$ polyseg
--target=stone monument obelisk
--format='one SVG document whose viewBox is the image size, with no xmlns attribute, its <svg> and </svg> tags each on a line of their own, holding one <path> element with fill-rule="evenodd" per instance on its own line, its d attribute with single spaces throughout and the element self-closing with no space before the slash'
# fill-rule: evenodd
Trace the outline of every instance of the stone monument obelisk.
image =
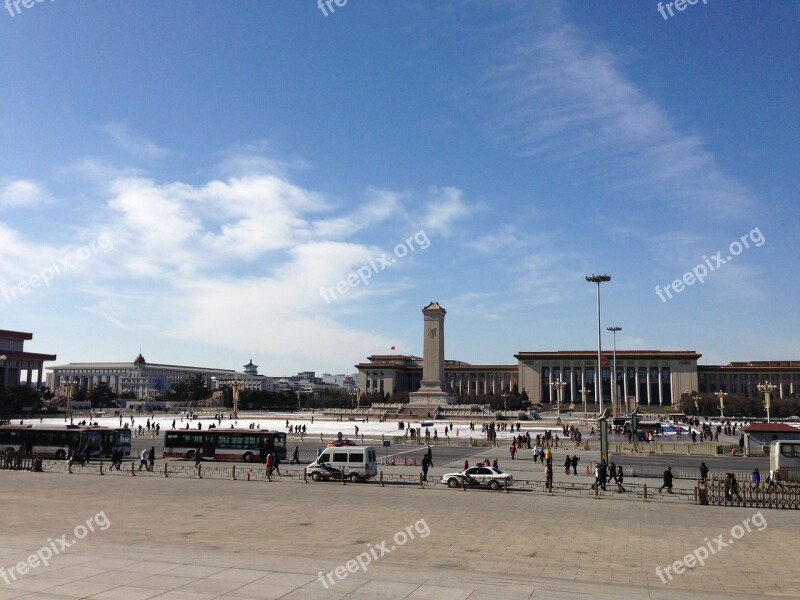
<svg viewBox="0 0 800 600">
<path fill-rule="evenodd" d="M 420 405 L 438 406 L 455 403 L 455 397 L 445 390 L 444 367 L 445 363 L 444 352 L 444 319 L 447 311 L 434 301 L 422 309 L 424 318 L 423 361 L 423 373 L 420 390 L 410 393 L 409 400 L 411 404 Z"/>
</svg>

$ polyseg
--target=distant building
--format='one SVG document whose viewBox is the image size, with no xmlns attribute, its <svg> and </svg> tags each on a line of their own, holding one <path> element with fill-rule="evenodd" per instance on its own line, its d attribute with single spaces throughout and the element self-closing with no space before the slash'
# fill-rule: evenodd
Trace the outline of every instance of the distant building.
<svg viewBox="0 0 800 600">
<path fill-rule="evenodd" d="M 148 363 L 140 353 L 132 363 L 72 363 L 52 367 L 52 379 L 54 388 L 62 386 L 71 381 L 76 385 L 76 389 L 90 390 L 99 383 L 105 383 L 118 394 L 131 393 L 138 399 L 161 396 L 170 390 L 174 383 L 187 383 L 199 375 L 203 380 L 208 388 L 212 390 L 213 378 L 234 377 L 237 373 L 232 370 Z"/>
<path fill-rule="evenodd" d="M 247 365 L 244 365 L 244 373 L 233 372 L 229 374 L 212 376 L 212 385 L 211 389 L 216 390 L 221 389 L 227 386 L 232 386 L 234 381 L 239 381 L 239 389 L 242 391 L 273 391 L 273 378 L 262 375 L 257 373 L 258 366 L 254 364 L 251 359 Z"/>
<path fill-rule="evenodd" d="M 355 390 L 357 375 L 351 375 L 339 374 L 335 375 L 327 374 L 322 374 L 320 378 L 319 378 L 322 383 L 335 388 L 340 388 L 344 391 L 349 392 Z"/>
<path fill-rule="evenodd" d="M 759 395 L 758 384 L 768 382 L 776 386 L 775 394 L 780 398 L 796 395 L 800 384 L 800 361 L 765 361 L 731 362 L 725 365 L 701 365 L 697 367 L 698 373 L 698 392 L 703 393 L 714 393 L 720 391 L 734 394 L 753 395 Z"/>
<path fill-rule="evenodd" d="M 5 330 L 0 330 L 0 385 L 25 385 L 29 387 L 34 386 L 38 388 L 42 388 L 44 362 L 56 360 L 56 354 L 41 354 L 24 351 L 24 342 L 32 340 L 33 334 L 29 333 Z M 35 384 L 33 376 L 36 372 Z M 22 378 L 24 373 L 24 382 Z"/>
</svg>

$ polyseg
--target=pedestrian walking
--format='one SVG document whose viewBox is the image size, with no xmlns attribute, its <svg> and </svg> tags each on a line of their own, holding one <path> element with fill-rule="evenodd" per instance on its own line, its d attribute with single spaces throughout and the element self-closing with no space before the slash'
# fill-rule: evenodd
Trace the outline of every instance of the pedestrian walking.
<svg viewBox="0 0 800 600">
<path fill-rule="evenodd" d="M 299 455 L 299 446 L 296 446 L 293 453 L 291 463 L 290 462 L 291 465 L 295 464 L 295 463 L 299 465 L 300 464 Z"/>
<path fill-rule="evenodd" d="M 423 474 L 422 480 L 426 482 L 427 482 L 427 474 L 430 466 L 430 462 L 427 456 L 428 455 L 425 455 L 422 460 L 421 464 L 422 468 L 422 476 Z"/>
<path fill-rule="evenodd" d="M 281 477 L 281 473 L 279 469 L 280 460 L 279 456 L 275 453 L 273 451 L 272 456 L 272 467 L 275 472 Z"/>
<path fill-rule="evenodd" d="M 534 445 L 533 450 L 533 454 L 534 462 L 537 462 L 539 455 L 539 447 L 538 443 Z"/>
<path fill-rule="evenodd" d="M 659 489 L 659 493 L 662 493 L 664 488 L 667 488 L 668 493 L 672 494 L 673 493 L 672 489 L 673 485 L 673 475 L 671 470 L 671 466 L 664 471 L 663 478 L 663 485 Z"/>
<path fill-rule="evenodd" d="M 617 478 L 616 478 L 618 486 L 618 493 L 626 492 L 626 490 L 623 486 L 623 481 L 624 477 L 623 470 L 622 466 L 617 465 L 617 470 Z"/>
<path fill-rule="evenodd" d="M 140 460 L 139 471 L 141 471 L 143 466 L 147 470 L 149 470 L 148 465 L 148 460 L 149 450 L 145 447 L 140 454 Z"/>
<path fill-rule="evenodd" d="M 509 449 L 512 461 L 513 460 L 514 460 L 517 449 L 515 443 L 512 443 Z"/>
<path fill-rule="evenodd" d="M 149 471 L 153 472 L 154 470 L 155 454 L 155 450 L 154 446 L 149 450 L 148 457 Z"/>
<path fill-rule="evenodd" d="M 701 462 L 701 464 L 699 468 L 700 474 L 700 479 L 701 483 L 706 484 L 708 476 L 709 470 L 705 463 L 706 462 Z"/>
<path fill-rule="evenodd" d="M 547 490 L 552 493 L 553 479 L 553 474 L 552 463 L 548 460 L 545 465 L 545 481 Z"/>
<path fill-rule="evenodd" d="M 433 466 L 432 450 L 430 445 L 428 445 L 427 451 L 426 455 L 428 459 L 430 467 L 434 467 Z"/>
<path fill-rule="evenodd" d="M 567 455 L 564 464 L 565 470 L 565 474 L 569 476 L 570 470 L 570 468 L 572 464 L 572 458 Z"/>
<path fill-rule="evenodd" d="M 576 456 L 578 455 L 573 455 L 571 459 L 571 464 L 573 471 L 573 475 L 577 476 L 577 468 L 578 462 L 580 459 Z"/>
<path fill-rule="evenodd" d="M 755 468 L 752 474 L 752 481 L 756 488 L 760 485 L 760 472 L 758 468 Z"/>
</svg>

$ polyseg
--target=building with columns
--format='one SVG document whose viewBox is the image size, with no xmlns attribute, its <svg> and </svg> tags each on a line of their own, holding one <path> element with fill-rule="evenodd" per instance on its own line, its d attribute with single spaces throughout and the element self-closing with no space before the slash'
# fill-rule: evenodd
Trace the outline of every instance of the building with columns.
<svg viewBox="0 0 800 600">
<path fill-rule="evenodd" d="M 676 351 L 616 350 L 616 384 L 619 398 L 628 400 L 627 406 L 639 405 L 658 406 L 677 405 L 682 393 L 698 390 L 697 361 L 702 355 L 694 351 Z M 562 392 L 562 403 L 579 406 L 584 402 L 580 389 L 588 389 L 587 402 L 594 403 L 596 385 L 597 351 L 521 352 L 515 355 L 518 361 L 521 388 L 527 391 L 529 399 L 534 403 L 557 403 L 556 393 L 551 384 L 559 378 L 567 384 Z M 611 400 L 612 374 L 612 353 L 603 353 L 601 362 L 603 393 L 604 399 Z"/>
<path fill-rule="evenodd" d="M 706 393 L 714 393 L 720 391 L 733 394 L 761 395 L 757 388 L 758 384 L 767 382 L 776 386 L 775 395 L 780 398 L 796 395 L 800 386 L 800 361 L 763 361 L 733 362 L 723 365 L 698 365 L 698 390 L 701 394 Z"/>
<path fill-rule="evenodd" d="M 38 388 L 42 388 L 44 362 L 56 360 L 56 354 L 43 354 L 24 351 L 24 342 L 32 340 L 33 334 L 29 333 L 5 330 L 0 330 L 0 385 L 25 385 L 29 387 L 34 386 Z M 36 376 L 34 382 L 34 372 Z"/>
<path fill-rule="evenodd" d="M 423 373 L 423 358 L 411 355 L 374 355 L 367 357 L 368 362 L 355 365 L 358 370 L 358 387 L 365 394 L 378 393 L 382 394 L 409 393 L 417 391 L 421 388 Z M 510 393 L 518 388 L 518 365 L 474 365 L 460 361 L 444 360 L 444 383 L 443 388 L 447 392 L 464 398 L 468 396 Z"/>
</svg>

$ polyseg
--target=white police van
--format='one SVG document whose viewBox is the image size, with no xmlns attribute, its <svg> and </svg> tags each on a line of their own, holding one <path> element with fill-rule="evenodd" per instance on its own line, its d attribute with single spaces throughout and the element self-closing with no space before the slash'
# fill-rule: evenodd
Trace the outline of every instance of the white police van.
<svg viewBox="0 0 800 600">
<path fill-rule="evenodd" d="M 329 447 L 324 450 L 315 461 L 306 467 L 306 474 L 314 481 L 319 481 L 335 479 L 341 481 L 342 477 L 348 478 L 352 481 L 366 481 L 376 476 L 378 472 L 375 447 L 369 446 L 361 447 L 355 446 L 349 447 Z"/>
</svg>

